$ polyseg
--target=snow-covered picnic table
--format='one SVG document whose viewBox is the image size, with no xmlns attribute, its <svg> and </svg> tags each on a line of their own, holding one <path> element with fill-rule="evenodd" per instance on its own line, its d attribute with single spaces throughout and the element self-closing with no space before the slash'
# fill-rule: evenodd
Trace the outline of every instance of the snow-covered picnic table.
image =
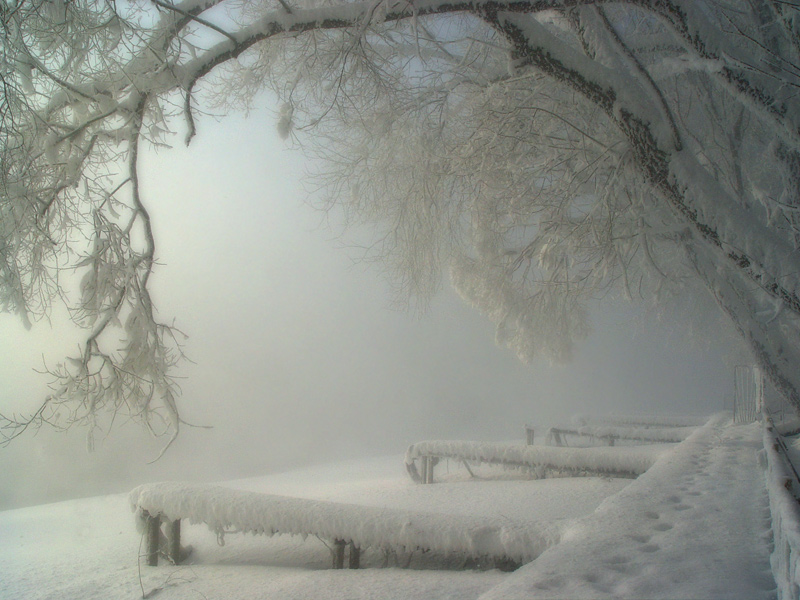
<svg viewBox="0 0 800 600">
<path fill-rule="evenodd" d="M 589 424 L 570 427 L 550 428 L 547 433 L 548 444 L 554 443 L 561 447 L 563 437 L 568 435 L 601 440 L 613 446 L 617 440 L 644 443 L 677 443 L 683 441 L 697 429 L 693 426 L 667 427 L 607 425 L 604 424 Z"/>
</svg>

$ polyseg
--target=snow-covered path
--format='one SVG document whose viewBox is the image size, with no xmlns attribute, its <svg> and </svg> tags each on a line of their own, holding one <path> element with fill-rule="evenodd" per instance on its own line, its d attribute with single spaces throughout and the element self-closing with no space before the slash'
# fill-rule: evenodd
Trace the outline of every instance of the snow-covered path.
<svg viewBox="0 0 800 600">
<path fill-rule="evenodd" d="M 603 502 L 596 511 L 573 526 L 559 543 L 480 598 L 487 600 L 534 598 L 716 598 L 752 600 L 776 598 L 776 587 L 770 567 L 771 523 L 763 470 L 758 463 L 758 451 L 761 447 L 761 425 L 729 426 L 719 417 L 709 422 L 625 489 Z"/>
</svg>

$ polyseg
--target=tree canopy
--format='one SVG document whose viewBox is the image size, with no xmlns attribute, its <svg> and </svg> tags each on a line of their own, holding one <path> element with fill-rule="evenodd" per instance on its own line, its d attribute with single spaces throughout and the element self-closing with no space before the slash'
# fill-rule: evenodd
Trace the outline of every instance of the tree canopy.
<svg viewBox="0 0 800 600">
<path fill-rule="evenodd" d="M 369 222 L 381 236 L 373 251 L 387 263 L 404 293 L 425 300 L 447 271 L 458 291 L 497 324 L 497 338 L 527 360 L 540 356 L 563 361 L 589 330 L 588 306 L 604 293 L 619 292 L 633 298 L 661 298 L 700 286 L 710 293 L 782 396 L 800 411 L 800 268 L 798 214 L 800 207 L 800 13 L 794 4 L 769 0 L 471 0 L 271 1 L 251 0 L 135 0 L 19 0 L 2 5 L 3 43 L 0 58 L 0 307 L 28 322 L 62 300 L 87 333 L 80 353 L 54 369 L 54 390 L 36 414 L 22 419 L 3 417 L 7 439 L 63 410 L 89 425 L 101 410 L 125 411 L 149 424 L 161 419 L 175 436 L 180 424 L 172 372 L 180 356 L 180 333 L 156 316 L 148 285 L 158 251 L 150 220 L 157 217 L 158 196 L 144 198 L 139 188 L 139 154 L 144 144 L 171 144 L 180 129 L 187 144 L 197 132 L 196 112 L 248 109 L 260 90 L 271 90 L 280 101 L 276 133 L 299 143 L 318 167 L 313 180 L 325 205 L 340 206 L 353 222 Z M 63 282 L 72 270 L 80 274 L 79 290 Z"/>
</svg>

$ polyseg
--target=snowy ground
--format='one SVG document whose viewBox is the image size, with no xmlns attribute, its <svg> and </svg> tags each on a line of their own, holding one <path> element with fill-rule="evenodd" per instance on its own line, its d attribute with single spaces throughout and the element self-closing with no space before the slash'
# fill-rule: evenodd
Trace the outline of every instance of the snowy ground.
<svg viewBox="0 0 800 600">
<path fill-rule="evenodd" d="M 371 506 L 527 521 L 551 520 L 562 524 L 565 539 L 513 574 L 479 568 L 463 569 L 464 558 L 413 554 L 386 556 L 377 551 L 365 553 L 362 570 L 330 570 L 330 555 L 324 542 L 313 538 L 225 535 L 223 547 L 204 525 L 186 526 L 183 540 L 196 548 L 187 566 L 139 567 L 140 541 L 126 495 L 115 495 L 0 512 L 0 599 L 114 599 L 152 597 L 163 599 L 405 599 L 478 599 L 613 597 L 708 598 L 774 598 L 776 588 L 769 569 L 770 525 L 763 473 L 755 458 L 762 437 L 758 424 L 732 427 L 718 420 L 705 426 L 666 454 L 645 474 L 635 481 L 597 478 L 526 480 L 496 469 L 481 469 L 482 479 L 471 480 L 454 464 L 437 485 L 414 485 L 404 472 L 402 456 L 364 460 L 225 484 L 240 489 Z"/>
</svg>

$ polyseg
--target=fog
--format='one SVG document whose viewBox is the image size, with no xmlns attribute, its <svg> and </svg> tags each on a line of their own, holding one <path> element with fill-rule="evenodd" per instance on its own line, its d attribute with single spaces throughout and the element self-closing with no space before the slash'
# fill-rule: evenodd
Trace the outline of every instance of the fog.
<svg viewBox="0 0 800 600">
<path fill-rule="evenodd" d="M 161 319 L 175 322 L 189 336 L 184 349 L 193 362 L 180 369 L 184 420 L 214 429 L 183 428 L 177 442 L 162 459 L 151 465 L 165 439 L 154 440 L 134 424 L 117 423 L 108 435 L 97 439 L 95 452 L 86 452 L 85 430 L 29 432 L 0 451 L 0 509 L 79 496 L 125 491 L 141 482 L 161 479 L 224 480 L 348 458 L 402 453 L 409 444 L 421 439 L 521 440 L 525 422 L 539 429 L 568 420 L 574 413 L 645 412 L 707 414 L 722 409 L 732 396 L 732 358 L 729 337 L 719 338 L 712 326 L 691 337 L 685 318 L 655 319 L 651 311 L 606 300 L 598 307 L 595 332 L 567 366 L 522 365 L 510 351 L 495 346 L 493 326 L 445 287 L 425 313 L 391 309 L 393 294 L 378 265 L 357 262 L 365 233 L 340 237 L 335 213 L 328 218 L 304 204 L 304 162 L 278 140 L 271 112 L 262 109 L 247 119 L 203 120 L 193 146 L 148 153 L 143 166 L 143 192 L 153 218 L 158 244 L 153 294 Z M 11 315 L 0 315 L 0 405 L 2 412 L 31 413 L 47 393 L 46 379 L 32 370 L 58 361 L 79 339 L 56 310 L 51 323 L 39 321 L 29 333 Z M 708 304 L 697 298 L 676 314 L 705 313 Z"/>
</svg>

